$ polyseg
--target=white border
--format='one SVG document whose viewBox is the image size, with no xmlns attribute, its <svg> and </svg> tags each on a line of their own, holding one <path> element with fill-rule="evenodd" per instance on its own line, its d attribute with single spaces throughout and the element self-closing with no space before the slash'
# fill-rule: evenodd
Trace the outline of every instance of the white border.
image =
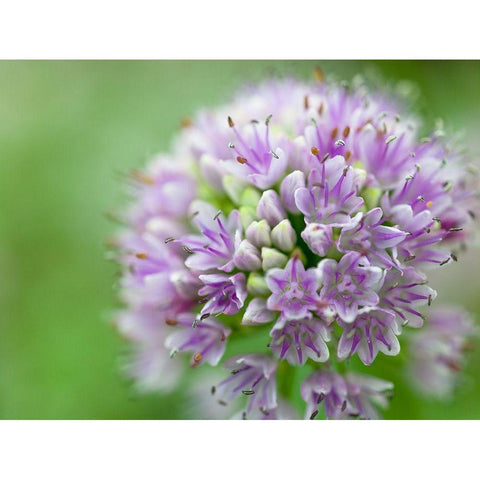
<svg viewBox="0 0 480 480">
<path fill-rule="evenodd" d="M 406 0 L 389 2 L 377 0 L 298 0 L 281 2 L 277 0 L 244 0 L 238 1 L 212 0 L 138 1 L 132 2 L 105 0 L 62 1 L 54 0 L 35 1 L 18 0 L 7 3 L 3 2 L 0 12 L 0 58 L 46 58 L 101 59 L 105 58 L 190 59 L 266 59 L 318 59 L 463 58 L 472 59 L 479 58 L 478 19 L 472 0 L 458 0 L 454 2 Z"/>
<path fill-rule="evenodd" d="M 0 476 L 6 479 L 41 478 L 69 480 L 119 479 L 140 480 L 155 478 L 163 479 L 232 480 L 333 478 L 338 479 L 432 479 L 473 478 L 477 469 L 477 443 L 471 435 L 478 422 L 397 422 L 391 421 L 353 422 L 318 421 L 314 422 L 170 421 L 41 422 L 2 422 Z"/>
</svg>

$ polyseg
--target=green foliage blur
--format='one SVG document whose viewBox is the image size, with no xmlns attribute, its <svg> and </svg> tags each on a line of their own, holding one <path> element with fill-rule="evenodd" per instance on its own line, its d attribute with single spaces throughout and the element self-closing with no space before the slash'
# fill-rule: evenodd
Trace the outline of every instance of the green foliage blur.
<svg viewBox="0 0 480 480">
<path fill-rule="evenodd" d="M 235 87 L 274 74 L 292 74 L 308 80 L 315 64 L 339 78 L 350 78 L 357 73 L 372 71 L 389 81 L 414 81 L 419 95 L 414 107 L 424 116 L 429 127 L 437 117 L 444 117 L 447 128 L 463 130 L 473 155 L 479 153 L 480 62 L 455 61 L 40 61 L 0 61 L 0 419 L 143 419 L 189 418 L 188 399 L 182 391 L 172 395 L 139 395 L 121 373 L 122 356 L 126 347 L 108 321 L 116 305 L 114 287 L 117 268 L 106 260 L 104 242 L 116 227 L 106 219 L 105 213 L 119 208 L 126 200 L 119 174 L 142 166 L 153 154 L 167 149 L 183 118 L 193 114 L 196 109 L 224 101 Z M 454 398 L 444 403 L 421 398 L 408 387 L 408 380 L 402 375 L 401 360 L 382 357 L 368 372 L 396 381 L 396 395 L 384 418 L 407 419 L 480 418 L 480 343 L 476 343 L 464 378 Z M 463 267 L 455 265 L 441 278 L 440 298 L 461 303 L 480 317 L 480 303 L 476 273 L 480 251 L 471 251 Z"/>
</svg>

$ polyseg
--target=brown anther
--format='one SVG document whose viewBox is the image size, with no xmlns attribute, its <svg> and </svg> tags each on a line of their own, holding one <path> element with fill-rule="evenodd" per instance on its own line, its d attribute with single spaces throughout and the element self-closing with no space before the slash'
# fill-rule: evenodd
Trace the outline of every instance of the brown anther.
<svg viewBox="0 0 480 480">
<path fill-rule="evenodd" d="M 451 257 L 453 261 L 457 262 L 458 261 L 458 257 L 455 255 L 457 254 L 451 253 Z"/>
<path fill-rule="evenodd" d="M 216 387 L 214 386 L 212 386 L 211 389 L 211 394 L 214 395 L 216 391 Z"/>
<path fill-rule="evenodd" d="M 200 353 L 195 353 L 194 357 L 193 355 L 193 360 L 195 363 L 199 363 L 202 359 L 202 354 Z"/>
<path fill-rule="evenodd" d="M 143 252 L 136 253 L 136 258 L 141 259 L 147 259 L 148 257 L 148 255 L 147 254 Z"/>
<path fill-rule="evenodd" d="M 313 72 L 314 79 L 318 82 L 319 82 L 321 83 L 325 81 L 325 75 L 323 71 L 320 67 L 316 66 L 315 65 Z"/>
<path fill-rule="evenodd" d="M 321 103 L 317 111 L 320 116 L 323 114 L 324 106 L 324 105 L 325 104 Z"/>
<path fill-rule="evenodd" d="M 187 117 L 183 117 L 185 118 L 182 118 L 180 123 L 182 128 L 187 128 L 193 125 L 191 118 Z"/>
<path fill-rule="evenodd" d="M 314 410 L 312 414 L 311 414 L 309 418 L 311 419 L 309 420 L 314 420 L 317 415 L 318 415 L 319 411 L 320 410 Z"/>
<path fill-rule="evenodd" d="M 132 174 L 135 180 L 147 185 L 153 185 L 155 184 L 155 180 L 151 177 L 141 172 L 137 171 L 133 171 Z"/>
<path fill-rule="evenodd" d="M 311 152 L 314 156 L 318 156 L 320 153 L 319 149 L 317 147 L 313 146 L 312 148 L 311 146 Z"/>
<path fill-rule="evenodd" d="M 336 137 L 337 139 L 338 131 L 338 127 L 336 127 L 332 130 L 331 134 L 331 138 L 333 141 Z"/>
<path fill-rule="evenodd" d="M 429 209 L 430 208 L 433 206 L 433 203 L 430 199 L 427 203 L 426 201 L 426 205 Z"/>
<path fill-rule="evenodd" d="M 193 254 L 194 253 L 193 250 L 192 250 L 187 246 L 183 246 L 184 251 L 189 254 Z"/>
<path fill-rule="evenodd" d="M 167 244 L 175 240 L 173 237 L 169 237 L 165 239 L 164 242 L 166 244 Z"/>
<path fill-rule="evenodd" d="M 343 138 L 347 138 L 349 135 L 350 131 L 350 127 L 348 126 L 346 126 L 343 131 Z"/>
<path fill-rule="evenodd" d="M 341 410 L 342 412 L 346 410 L 345 409 L 347 408 L 347 402 L 345 399 L 342 405 Z"/>
<path fill-rule="evenodd" d="M 176 326 L 178 324 L 178 320 L 171 318 L 169 318 L 165 320 L 165 323 L 170 326 Z"/>
<path fill-rule="evenodd" d="M 308 95 L 305 95 L 304 98 L 304 109 L 307 110 L 309 109 L 309 100 Z"/>
<path fill-rule="evenodd" d="M 349 150 L 348 150 L 345 155 L 345 160 L 347 161 L 351 158 L 352 152 Z"/>
<path fill-rule="evenodd" d="M 428 298 L 428 306 L 431 306 L 432 302 L 432 295 L 429 295 Z"/>
<path fill-rule="evenodd" d="M 235 125 L 231 117 L 229 115 L 228 118 L 228 124 L 230 128 L 233 128 Z"/>
<path fill-rule="evenodd" d="M 404 262 L 407 262 L 415 259 L 416 257 L 415 255 L 412 255 L 408 256 L 404 258 Z"/>
<path fill-rule="evenodd" d="M 239 156 L 238 155 L 236 159 L 237 161 L 237 162 L 241 164 L 245 164 L 249 162 L 248 161 L 246 158 Z"/>
</svg>

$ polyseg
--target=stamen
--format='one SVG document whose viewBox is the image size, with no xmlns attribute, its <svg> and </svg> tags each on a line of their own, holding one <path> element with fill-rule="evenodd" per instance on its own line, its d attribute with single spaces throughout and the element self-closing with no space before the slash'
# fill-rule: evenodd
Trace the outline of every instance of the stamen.
<svg viewBox="0 0 480 480">
<path fill-rule="evenodd" d="M 248 161 L 246 158 L 239 156 L 238 155 L 236 159 L 237 161 L 237 162 L 241 164 L 245 164 L 249 162 Z"/>
<path fill-rule="evenodd" d="M 252 390 L 242 390 L 242 394 L 243 394 L 247 396 L 253 395 L 255 392 Z"/>
<path fill-rule="evenodd" d="M 391 143 L 397 139 L 397 136 L 393 135 L 392 135 L 388 137 L 385 142 L 387 145 Z"/>
<path fill-rule="evenodd" d="M 318 415 L 319 411 L 318 408 L 317 410 L 313 410 L 315 411 L 310 415 L 310 420 L 314 420 L 317 415 Z"/>
<path fill-rule="evenodd" d="M 311 146 L 311 152 L 314 156 L 318 156 L 320 153 L 319 149 L 317 147 L 313 146 L 312 148 Z"/>
<path fill-rule="evenodd" d="M 193 254 L 194 253 L 193 250 L 192 250 L 187 246 L 183 246 L 184 251 L 189 254 Z"/>
<path fill-rule="evenodd" d="M 228 118 L 228 124 L 230 128 L 233 128 L 235 125 L 231 117 L 229 115 Z"/>
<path fill-rule="evenodd" d="M 309 109 L 309 100 L 308 95 L 305 95 L 304 98 L 304 109 L 307 110 Z"/>
<path fill-rule="evenodd" d="M 313 74 L 314 78 L 317 82 L 322 83 L 325 81 L 325 75 L 323 71 L 320 67 L 316 66 L 314 68 Z"/>
<path fill-rule="evenodd" d="M 164 242 L 166 244 L 167 244 L 175 240 L 174 237 L 169 237 L 165 239 Z"/>
<path fill-rule="evenodd" d="M 141 259 L 147 259 L 148 257 L 148 255 L 147 254 L 143 252 L 136 253 L 136 258 Z"/>
<path fill-rule="evenodd" d="M 169 318 L 171 319 L 167 319 L 166 318 L 165 323 L 170 326 L 174 326 L 178 325 L 178 321 L 175 319 L 173 319 Z"/>
<path fill-rule="evenodd" d="M 346 126 L 343 131 L 343 137 L 346 138 L 349 136 L 350 131 L 350 127 L 348 126 Z"/>
</svg>

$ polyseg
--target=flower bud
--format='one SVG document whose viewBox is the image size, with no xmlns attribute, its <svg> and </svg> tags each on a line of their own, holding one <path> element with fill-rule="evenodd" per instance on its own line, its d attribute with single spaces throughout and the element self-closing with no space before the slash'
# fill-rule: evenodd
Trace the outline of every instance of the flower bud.
<svg viewBox="0 0 480 480">
<path fill-rule="evenodd" d="M 257 325 L 267 323 L 272 321 L 275 315 L 273 311 L 269 310 L 266 305 L 266 301 L 264 299 L 256 298 L 251 301 L 247 307 L 243 318 L 241 323 L 244 325 Z"/>
<path fill-rule="evenodd" d="M 296 234 L 289 220 L 284 218 L 277 226 L 273 228 L 272 233 L 272 241 L 275 246 L 282 250 L 286 252 L 290 252 L 295 247 L 296 241 Z"/>
<path fill-rule="evenodd" d="M 332 228 L 326 225 L 313 223 L 309 223 L 306 227 L 301 234 L 301 236 L 313 252 L 324 257 L 333 244 L 332 235 Z"/>
<path fill-rule="evenodd" d="M 255 208 L 258 204 L 260 199 L 260 193 L 255 188 L 249 187 L 243 191 L 243 192 L 241 196 L 240 203 L 241 205 L 253 207 Z"/>
<path fill-rule="evenodd" d="M 266 271 L 272 268 L 284 268 L 288 261 L 288 257 L 282 253 L 275 249 L 263 247 L 261 252 L 262 254 L 262 267 L 264 271 Z"/>
<path fill-rule="evenodd" d="M 285 177 L 281 184 L 280 189 L 281 199 L 286 209 L 290 212 L 295 213 L 299 213 L 299 211 L 295 204 L 295 200 L 294 196 L 295 192 L 298 188 L 305 187 L 305 176 L 303 172 L 296 170 Z"/>
<path fill-rule="evenodd" d="M 259 252 L 255 246 L 251 244 L 248 240 L 242 240 L 236 251 L 234 255 L 234 262 L 237 267 L 242 270 L 252 271 L 260 269 L 262 264 Z"/>
<path fill-rule="evenodd" d="M 222 180 L 222 184 L 227 194 L 232 201 L 238 204 L 241 204 L 240 200 L 241 200 L 243 194 L 246 187 L 246 184 L 241 181 L 237 178 L 233 176 L 225 176 Z"/>
<path fill-rule="evenodd" d="M 258 204 L 257 209 L 257 215 L 261 218 L 266 219 L 270 226 L 273 227 L 277 225 L 280 221 L 286 218 L 286 213 L 284 209 L 281 204 L 280 199 L 277 193 L 273 190 L 266 190 L 263 194 Z"/>
<path fill-rule="evenodd" d="M 251 294 L 257 296 L 266 296 L 271 293 L 266 283 L 264 276 L 258 273 L 251 273 L 248 278 L 247 283 L 247 291 Z"/>
<path fill-rule="evenodd" d="M 241 206 L 239 209 L 242 227 L 245 229 L 254 221 L 257 219 L 257 216 L 254 208 L 249 206 Z"/>
<path fill-rule="evenodd" d="M 271 230 L 266 220 L 262 220 L 258 221 L 254 221 L 247 227 L 246 232 L 246 236 L 249 241 L 254 245 L 258 247 L 269 246 L 271 245 L 271 241 L 270 234 Z"/>
</svg>

